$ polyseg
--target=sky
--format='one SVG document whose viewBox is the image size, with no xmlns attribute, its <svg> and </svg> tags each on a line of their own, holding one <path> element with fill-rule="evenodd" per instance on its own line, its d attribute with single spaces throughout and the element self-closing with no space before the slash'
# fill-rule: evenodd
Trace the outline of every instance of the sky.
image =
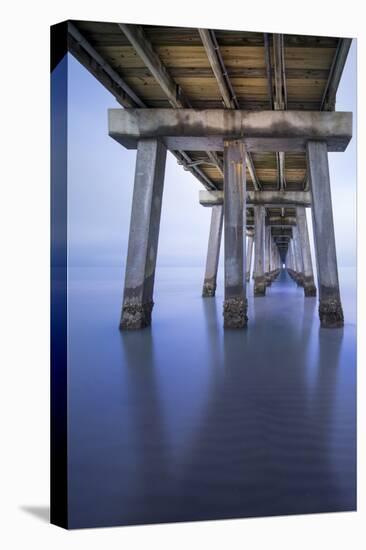
<svg viewBox="0 0 366 550">
<path fill-rule="evenodd" d="M 136 152 L 127 150 L 108 136 L 107 108 L 121 108 L 113 96 L 68 53 L 69 72 L 68 165 L 68 200 L 69 266 L 123 266 L 126 259 Z M 211 211 L 199 205 L 198 198 L 199 190 L 203 188 L 196 178 L 179 166 L 175 158 L 168 151 L 166 168 L 157 265 L 163 266 L 205 266 Z M 344 153 L 329 153 L 329 162 L 338 263 L 339 267 L 353 267 L 356 263 L 356 44 L 353 40 L 337 95 L 336 109 L 340 111 L 352 111 L 354 118 L 353 139 Z M 312 238 L 311 215 L 307 209 L 311 242 Z M 220 263 L 222 263 L 222 245 Z"/>
</svg>

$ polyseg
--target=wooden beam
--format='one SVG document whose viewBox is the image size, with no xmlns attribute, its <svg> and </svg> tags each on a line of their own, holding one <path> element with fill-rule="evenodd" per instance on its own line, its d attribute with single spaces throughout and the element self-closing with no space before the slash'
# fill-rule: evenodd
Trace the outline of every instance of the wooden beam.
<svg viewBox="0 0 366 550">
<path fill-rule="evenodd" d="M 277 82 L 281 80 L 282 72 L 276 73 L 276 103 L 275 101 L 273 91 L 273 87 L 270 46 L 268 34 L 264 32 L 264 39 L 265 59 L 267 75 L 267 83 L 270 107 L 272 110 L 275 109 L 275 104 L 278 108 L 277 96 L 281 94 L 282 86 Z M 276 154 L 277 174 L 278 188 L 279 190 L 284 189 L 285 185 L 284 178 L 284 155 L 277 152 Z M 282 57 L 281 52 L 277 52 L 277 56 L 281 61 Z"/>
<path fill-rule="evenodd" d="M 218 157 L 217 153 L 212 151 L 208 151 L 207 153 L 208 157 L 217 168 L 222 176 L 224 175 L 223 168 L 223 163 L 219 157 Z"/>
<path fill-rule="evenodd" d="M 68 22 L 68 49 L 84 67 L 104 85 L 116 98 L 119 103 L 126 108 L 136 107 L 146 107 L 145 103 L 141 100 L 120 76 L 102 57 L 91 45 L 72 22 Z"/>
<path fill-rule="evenodd" d="M 109 91 L 113 94 L 118 102 L 125 108 L 141 107 L 146 107 L 145 104 L 123 80 L 117 72 L 109 66 L 102 57 L 89 43 L 75 26 L 72 22 L 68 22 L 68 49 L 89 72 Z M 186 170 L 188 170 L 202 183 L 206 189 L 216 189 L 216 187 L 208 177 L 197 167 L 192 167 L 188 166 L 191 161 L 190 157 L 183 151 L 179 152 L 172 151 L 173 154 Z"/>
<path fill-rule="evenodd" d="M 284 53 L 284 49 L 283 34 L 273 34 L 273 48 L 274 70 L 275 93 L 274 104 L 274 110 L 286 110 L 287 106 L 287 95 L 285 74 Z"/>
<path fill-rule="evenodd" d="M 274 109 L 277 110 L 287 110 L 287 93 L 285 73 L 284 46 L 283 34 L 273 34 L 273 49 L 275 90 Z M 284 190 L 286 186 L 285 177 L 285 156 L 284 152 L 278 152 L 276 156 L 278 171 L 278 186 L 279 190 Z"/>
<path fill-rule="evenodd" d="M 68 22 L 68 49 L 89 72 L 109 91 L 113 94 L 118 102 L 125 108 L 140 107 L 146 107 L 145 104 L 123 80 L 117 72 L 107 64 L 102 57 L 91 45 L 80 32 L 73 23 Z M 207 189 L 216 189 L 216 187 L 206 175 L 197 167 L 187 167 L 191 161 L 190 157 L 184 152 L 172 152 L 172 154 L 184 165 L 185 169 L 190 171 L 204 186 Z"/>
<path fill-rule="evenodd" d="M 137 107 L 147 107 L 144 103 L 123 80 L 104 60 L 100 55 L 89 43 L 75 26 L 72 22 L 68 22 L 68 49 L 89 72 L 109 91 L 113 94 L 118 102 L 125 108 Z M 192 162 L 188 154 L 183 151 L 178 152 L 172 151 L 172 153 L 183 166 L 187 170 L 191 172 L 208 191 L 217 188 L 212 182 L 198 167 L 188 165 Z"/>
<path fill-rule="evenodd" d="M 229 109 L 235 108 L 235 104 L 232 97 L 227 83 L 224 75 L 225 69 L 221 66 L 219 58 L 217 54 L 217 50 L 215 47 L 210 30 L 206 29 L 198 29 L 199 34 L 201 38 L 207 56 L 218 85 L 225 107 Z"/>
<path fill-rule="evenodd" d="M 352 39 L 340 38 L 338 44 L 333 60 L 328 79 L 323 95 L 320 110 L 331 111 L 335 110 L 336 96 L 337 91 L 352 41 Z"/>
<path fill-rule="evenodd" d="M 128 108 L 135 106 L 134 102 L 131 99 L 121 88 L 102 68 L 82 47 L 70 34 L 68 37 L 68 50 L 83 67 L 103 85 L 105 89 L 111 93 L 119 104 L 123 107 Z"/>
<path fill-rule="evenodd" d="M 254 186 L 255 190 L 260 190 L 262 187 L 258 179 L 254 165 L 251 154 L 247 151 L 246 156 L 246 162 L 251 178 L 252 182 Z"/>
<path fill-rule="evenodd" d="M 180 86 L 175 83 L 165 66 L 160 59 L 144 32 L 142 27 L 138 25 L 124 24 L 117 24 L 123 32 L 139 56 L 161 87 L 173 108 L 181 108 L 190 107 L 189 101 L 184 95 Z"/>
<path fill-rule="evenodd" d="M 327 80 L 329 74 L 329 70 L 325 69 L 310 68 L 306 69 L 292 68 L 286 68 L 286 78 L 292 80 L 305 79 L 318 80 L 316 79 Z M 172 78 L 203 78 L 212 77 L 212 67 L 183 67 L 169 67 L 169 72 Z M 247 67 L 230 67 L 230 78 L 264 78 L 268 77 L 268 73 L 267 68 Z M 123 74 L 125 77 L 144 78 L 151 76 L 150 71 L 145 67 L 123 67 Z"/>
<path fill-rule="evenodd" d="M 264 33 L 264 38 L 265 60 L 266 67 L 267 83 L 268 93 L 269 99 L 270 109 L 274 109 L 273 87 L 272 76 L 271 60 L 269 40 L 268 33 Z"/>
<path fill-rule="evenodd" d="M 207 190 L 215 190 L 217 189 L 215 185 L 198 166 L 192 165 L 192 161 L 190 157 L 186 152 L 181 150 L 182 151 L 170 151 L 175 157 L 177 159 L 178 163 L 182 165 L 184 169 L 192 173 L 202 184 Z"/>
<path fill-rule="evenodd" d="M 190 100 L 193 109 L 222 109 L 222 100 L 218 98 L 203 99 L 198 96 Z M 319 101 L 309 100 L 302 101 L 300 100 L 292 100 L 288 102 L 288 110 L 314 111 L 319 111 Z M 262 96 L 264 98 L 255 100 L 249 99 L 248 102 L 245 98 L 241 97 L 241 109 L 254 111 L 257 110 L 268 110 L 268 100 L 266 96 Z M 152 108 L 166 108 L 166 99 L 160 98 L 149 99 L 149 106 Z"/>
<path fill-rule="evenodd" d="M 200 36 L 213 72 L 217 82 L 224 104 L 227 109 L 239 109 L 239 105 L 225 65 L 221 55 L 219 47 L 213 30 L 202 29 L 198 29 Z M 255 168 L 251 155 L 247 151 L 246 156 L 246 161 L 253 185 L 255 189 L 259 190 L 261 187 L 256 173 Z"/>
</svg>

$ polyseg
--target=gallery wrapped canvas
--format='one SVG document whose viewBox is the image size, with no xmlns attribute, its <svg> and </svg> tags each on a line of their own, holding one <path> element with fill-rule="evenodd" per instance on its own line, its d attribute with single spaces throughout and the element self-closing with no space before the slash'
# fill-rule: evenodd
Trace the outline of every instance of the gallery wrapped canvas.
<svg viewBox="0 0 366 550">
<path fill-rule="evenodd" d="M 355 189 L 356 43 L 351 38 L 83 21 L 67 21 L 51 27 L 51 523 L 67 528 L 77 528 L 345 511 L 356 510 L 356 308 Z"/>
</svg>

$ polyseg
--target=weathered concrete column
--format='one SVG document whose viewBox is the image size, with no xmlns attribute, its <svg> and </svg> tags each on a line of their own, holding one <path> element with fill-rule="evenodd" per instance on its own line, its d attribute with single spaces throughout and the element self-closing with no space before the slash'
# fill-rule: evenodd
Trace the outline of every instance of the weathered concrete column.
<svg viewBox="0 0 366 550">
<path fill-rule="evenodd" d="M 292 279 L 296 282 L 297 280 L 297 275 L 295 258 L 294 245 L 294 238 L 291 238 L 289 242 L 288 255 L 289 253 L 289 264 L 288 271 Z"/>
<path fill-rule="evenodd" d="M 270 235 L 270 272 L 271 278 L 274 278 L 275 270 L 276 270 L 275 263 L 275 253 L 273 239 L 271 233 Z"/>
<path fill-rule="evenodd" d="M 296 280 L 297 273 L 296 269 L 297 269 L 295 258 L 295 254 L 294 239 L 292 238 L 290 242 L 291 252 L 291 257 L 293 273 L 295 280 Z"/>
<path fill-rule="evenodd" d="M 291 241 L 290 241 L 288 246 L 288 250 L 286 260 L 286 265 L 288 270 L 292 272 L 294 269 L 293 258 Z"/>
<path fill-rule="evenodd" d="M 264 255 L 264 273 L 265 281 L 267 286 L 270 286 L 272 281 L 270 271 L 270 255 L 271 251 L 270 249 L 271 231 L 271 227 L 267 225 L 265 225 L 265 233 L 264 240 L 265 238 Z"/>
<path fill-rule="evenodd" d="M 225 298 L 223 311 L 225 328 L 241 328 L 247 325 L 247 313 L 246 284 L 244 274 L 246 270 L 246 251 L 244 245 L 243 231 L 246 224 L 246 176 L 245 169 L 246 155 L 243 142 L 233 141 L 224 141 L 224 217 L 225 239 Z"/>
<path fill-rule="evenodd" d="M 276 248 L 276 267 L 277 275 L 280 270 L 281 264 L 281 260 L 279 250 L 277 246 Z"/>
<path fill-rule="evenodd" d="M 274 241 L 272 235 L 270 238 L 270 272 L 272 281 L 276 279 L 280 270 L 279 263 L 279 254 L 278 249 Z"/>
<path fill-rule="evenodd" d="M 312 263 L 310 245 L 305 207 L 297 207 L 297 225 L 299 237 L 301 245 L 303 264 L 303 281 L 304 293 L 306 297 L 311 297 L 316 296 L 316 288 L 314 282 L 313 270 Z"/>
<path fill-rule="evenodd" d="M 344 319 L 340 296 L 334 228 L 331 195 L 327 143 L 319 141 L 308 141 L 307 146 L 307 159 L 310 188 L 312 196 L 312 216 L 317 266 L 319 301 L 319 315 L 322 327 L 343 327 Z"/>
<path fill-rule="evenodd" d="M 166 156 L 166 149 L 164 145 L 155 139 L 145 139 L 138 142 L 129 237 L 123 304 L 120 326 L 121 329 L 139 329 L 150 325 L 153 305 L 153 292 L 158 241 L 163 190 Z"/>
<path fill-rule="evenodd" d="M 298 227 L 294 225 L 293 230 L 293 234 L 294 250 L 296 270 L 296 281 L 299 286 L 303 286 L 304 277 L 303 272 L 303 262 L 301 246 L 298 229 Z"/>
<path fill-rule="evenodd" d="M 290 244 L 289 242 L 288 248 L 286 254 L 285 261 L 285 265 L 287 272 L 291 268 L 291 264 L 290 249 Z"/>
<path fill-rule="evenodd" d="M 255 233 L 255 252 L 254 275 L 254 296 L 265 296 L 266 284 L 264 274 L 264 250 L 265 210 L 264 206 L 255 206 L 254 209 Z"/>
<path fill-rule="evenodd" d="M 247 253 L 246 258 L 247 262 L 246 277 L 246 281 L 249 282 L 250 280 L 250 276 L 252 264 L 253 249 L 254 239 L 254 231 L 248 231 L 247 234 L 248 241 L 247 242 Z"/>
<path fill-rule="evenodd" d="M 222 234 L 223 218 L 223 206 L 212 206 L 211 220 L 207 256 L 206 263 L 205 276 L 202 295 L 204 297 L 211 297 L 215 296 L 217 275 Z"/>
<path fill-rule="evenodd" d="M 282 263 L 281 260 L 280 251 L 279 251 L 277 246 L 275 247 L 276 259 L 276 278 L 279 272 L 280 272 Z"/>
</svg>

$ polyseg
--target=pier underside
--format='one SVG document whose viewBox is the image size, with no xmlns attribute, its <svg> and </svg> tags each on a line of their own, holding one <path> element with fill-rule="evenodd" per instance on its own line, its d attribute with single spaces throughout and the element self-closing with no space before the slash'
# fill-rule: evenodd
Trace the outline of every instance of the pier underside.
<svg viewBox="0 0 366 550">
<path fill-rule="evenodd" d="M 352 113 L 336 112 L 336 93 L 351 43 L 350 39 L 340 38 L 133 25 L 121 23 L 68 22 L 68 49 L 114 95 L 122 108 L 109 110 L 109 135 L 124 147 L 137 149 L 137 158 L 125 284 L 120 329 L 144 329 L 151 324 L 166 150 L 170 150 L 185 170 L 189 170 L 204 188 L 199 200 L 203 206 L 213 208 L 202 297 L 215 297 L 218 262 L 222 230 L 225 243 L 225 296 L 223 311 L 225 328 L 246 328 L 250 312 L 247 308 L 247 282 L 253 266 L 254 296 L 263 298 L 284 265 L 294 281 L 303 288 L 305 299 L 318 295 L 320 326 L 332 328 L 343 326 L 344 320 L 339 287 L 328 161 L 328 152 L 344 152 L 352 136 Z M 311 209 L 314 232 L 318 289 L 315 284 L 305 208 Z M 246 241 L 248 230 L 251 234 L 252 244 Z"/>
</svg>

